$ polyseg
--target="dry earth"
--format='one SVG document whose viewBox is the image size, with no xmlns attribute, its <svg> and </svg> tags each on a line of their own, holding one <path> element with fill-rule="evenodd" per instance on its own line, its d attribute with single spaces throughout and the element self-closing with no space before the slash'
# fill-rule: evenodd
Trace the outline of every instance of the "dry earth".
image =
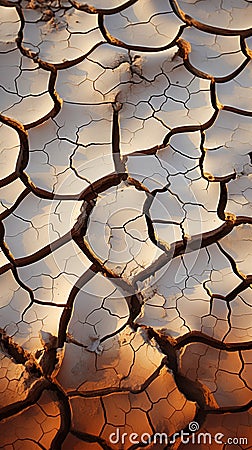
<svg viewBox="0 0 252 450">
<path fill-rule="evenodd" d="M 89 4 L 80 1 L 0 0 L 0 122 L 0 235 L 1 239 L 0 268 L 0 334 L 1 340 L 0 393 L 0 448 L 7 450 L 51 450 L 148 449 L 231 450 L 252 448 L 252 232 L 252 61 L 252 2 L 247 0 L 95 0 Z M 199 433 L 223 433 L 223 443 L 192 443 Z M 154 442 L 156 432 L 176 437 L 170 444 Z M 127 434 L 124 442 L 113 442 L 109 436 L 117 430 Z M 139 443 L 130 442 L 129 435 L 133 432 L 142 437 Z M 182 432 L 189 433 L 189 444 L 183 443 Z M 228 437 L 235 438 L 233 446 L 226 443 Z"/>
</svg>

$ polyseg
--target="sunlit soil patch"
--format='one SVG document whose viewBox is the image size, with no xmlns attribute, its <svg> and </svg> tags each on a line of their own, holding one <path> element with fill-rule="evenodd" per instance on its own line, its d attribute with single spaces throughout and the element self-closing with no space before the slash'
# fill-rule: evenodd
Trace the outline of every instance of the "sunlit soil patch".
<svg viewBox="0 0 252 450">
<path fill-rule="evenodd" d="M 81 0 L 0 0 L 0 197 L 0 354 L 0 448 L 6 450 L 134 450 L 142 448 L 157 450 L 251 448 L 252 333 L 251 296 L 252 276 L 251 199 L 252 153 L 251 149 L 252 1 L 188 0 L 95 0 L 89 4 Z"/>
</svg>

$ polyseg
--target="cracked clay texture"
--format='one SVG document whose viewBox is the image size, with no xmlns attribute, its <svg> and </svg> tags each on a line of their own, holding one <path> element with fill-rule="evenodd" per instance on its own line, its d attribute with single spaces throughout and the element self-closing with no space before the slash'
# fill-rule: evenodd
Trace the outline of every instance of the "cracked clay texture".
<svg viewBox="0 0 252 450">
<path fill-rule="evenodd" d="M 223 450 L 252 449 L 252 76 L 252 2 L 247 0 L 94 0 L 88 4 L 80 0 L 0 0 L 0 406 L 0 450 L 131 450 L 143 448 L 157 450 Z M 192 442 L 192 424 L 198 425 L 195 435 L 222 433 L 224 443 Z M 169 439 L 177 432 L 173 442 L 154 442 L 155 433 L 166 433 Z M 146 442 L 131 443 L 130 433 L 151 438 Z M 122 443 L 109 438 L 116 430 L 127 435 Z M 180 434 L 189 430 L 189 443 L 184 443 Z M 235 444 L 226 444 L 226 437 L 233 437 Z"/>
</svg>

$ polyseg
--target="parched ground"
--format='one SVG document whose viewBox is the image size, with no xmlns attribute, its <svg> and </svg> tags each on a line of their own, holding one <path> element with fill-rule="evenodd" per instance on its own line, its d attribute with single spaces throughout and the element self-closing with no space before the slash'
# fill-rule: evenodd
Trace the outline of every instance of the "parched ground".
<svg viewBox="0 0 252 450">
<path fill-rule="evenodd" d="M 0 0 L 0 241 L 0 448 L 6 450 L 119 450 L 148 449 L 231 450 L 252 448 L 252 63 L 252 1 L 245 0 L 93 0 L 92 4 L 70 0 Z M 157 433 L 165 433 L 167 440 L 157 441 Z"/>
</svg>

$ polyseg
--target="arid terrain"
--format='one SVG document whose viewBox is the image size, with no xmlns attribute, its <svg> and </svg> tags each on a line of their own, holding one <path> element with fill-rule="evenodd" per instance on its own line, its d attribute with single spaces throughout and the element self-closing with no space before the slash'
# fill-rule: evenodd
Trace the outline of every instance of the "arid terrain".
<svg viewBox="0 0 252 450">
<path fill-rule="evenodd" d="M 80 0 L 0 0 L 0 323 L 0 450 L 133 450 L 143 448 L 157 450 L 223 450 L 252 449 L 252 183 L 252 0 L 94 0 L 88 4 Z"/>
</svg>

